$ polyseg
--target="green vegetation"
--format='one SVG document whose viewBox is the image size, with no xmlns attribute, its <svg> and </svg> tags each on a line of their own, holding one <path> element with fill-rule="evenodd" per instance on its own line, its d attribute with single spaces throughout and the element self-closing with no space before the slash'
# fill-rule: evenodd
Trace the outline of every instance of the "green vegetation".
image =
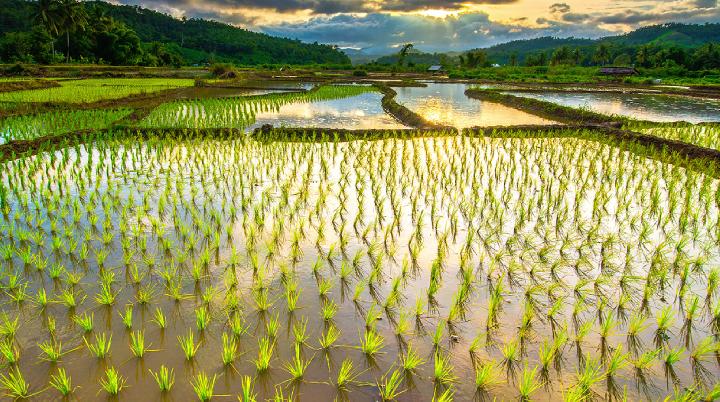
<svg viewBox="0 0 720 402">
<path fill-rule="evenodd" d="M 28 140 L 49 135 L 57 135 L 80 130 L 108 128 L 111 124 L 127 116 L 132 111 L 128 109 L 121 109 L 115 110 L 99 109 L 97 110 L 66 110 L 43 113 L 37 115 L 9 117 L 0 121 L 0 143 L 15 140 Z"/>
<path fill-rule="evenodd" d="M 151 114 L 139 123 L 139 127 L 154 128 L 244 128 L 253 124 L 258 113 L 278 111 L 282 106 L 291 103 L 302 103 L 336 99 L 355 96 L 374 90 L 374 87 L 353 85 L 326 85 L 307 92 L 297 92 L 277 93 L 266 95 L 229 98 L 208 98 L 193 100 L 184 100 L 165 103 L 154 109 Z"/>
<path fill-rule="evenodd" d="M 424 53 L 416 50 L 400 57 L 400 54 L 380 58 L 361 68 L 372 71 L 402 71 L 425 72 L 430 65 L 443 65 L 451 78 L 462 78 L 510 82 L 543 82 L 582 83 L 599 82 L 618 79 L 599 74 L 599 66 L 613 65 L 622 66 L 634 66 L 638 71 L 639 75 L 623 78 L 626 83 L 648 84 L 659 78 L 666 84 L 691 85 L 720 85 L 720 24 L 666 24 L 641 28 L 623 35 L 597 39 L 543 37 L 525 40 L 517 40 L 482 49 L 469 50 L 458 55 Z"/>
<path fill-rule="evenodd" d="M 628 129 L 659 137 L 683 142 L 717 150 L 720 150 L 720 125 L 711 124 L 703 125 L 695 125 L 684 123 L 653 124 L 649 123 L 627 122 L 625 126 Z"/>
<path fill-rule="evenodd" d="M 307 128 L 266 128 L 248 134 L 237 131 L 252 124 L 257 114 L 287 105 L 356 96 L 379 87 L 322 85 L 307 92 L 171 101 L 145 112 L 139 126 L 117 126 L 37 144 L 0 161 L 0 295 L 5 301 L 0 309 L 0 385 L 8 398 L 68 396 L 83 401 L 108 396 L 181 399 L 193 394 L 201 401 L 236 398 L 242 401 L 284 400 L 316 388 L 334 400 L 393 400 L 422 397 L 434 401 L 510 399 L 588 400 L 596 397 L 661 400 L 681 392 L 691 400 L 716 396 L 720 327 L 720 247 L 720 158 L 681 151 L 684 145 L 642 141 L 612 124 L 715 148 L 715 125 L 652 124 L 604 118 L 591 124 L 547 128 L 519 127 L 464 130 L 359 130 Z M 95 110 L 62 110 L 47 116 L 88 116 L 88 127 L 100 120 Z M 600 116 L 558 108 L 571 123 Z M 68 117 L 47 134 L 79 126 L 79 117 Z M 45 115 L 10 117 L 31 126 Z M 145 88 L 157 81 L 133 80 L 126 87 Z M 18 144 L 0 145 L 14 152 Z"/>
<path fill-rule="evenodd" d="M 51 63 L 65 61 L 93 62 L 101 64 L 156 66 L 174 66 L 221 62 L 249 65 L 267 64 L 296 65 L 321 64 L 350 65 L 348 57 L 330 45 L 308 44 L 295 40 L 279 38 L 234 27 L 230 25 L 202 19 L 179 19 L 151 10 L 129 5 L 117 5 L 99 1 L 84 2 L 56 0 L 1 0 L 0 9 L 4 10 L 0 23 L 0 60 L 4 62 Z"/>
<path fill-rule="evenodd" d="M 77 103 L 90 103 L 105 100 L 118 99 L 134 95 L 144 94 L 176 88 L 194 86 L 194 81 L 187 79 L 89 79 L 87 80 L 74 80 L 62 81 L 60 87 L 0 93 L 0 102 L 54 102 Z"/>
</svg>

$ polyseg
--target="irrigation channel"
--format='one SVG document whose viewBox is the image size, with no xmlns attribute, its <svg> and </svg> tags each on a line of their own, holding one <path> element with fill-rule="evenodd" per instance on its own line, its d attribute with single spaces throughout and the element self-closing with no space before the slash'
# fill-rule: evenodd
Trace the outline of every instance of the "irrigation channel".
<svg viewBox="0 0 720 402">
<path fill-rule="evenodd" d="M 71 82 L 0 94 L 7 103 L 0 125 L 0 251 L 2 299 L 0 310 L 0 386 L 8 398 L 95 400 L 306 400 L 318 401 L 619 400 L 711 400 L 720 394 L 720 260 L 720 125 L 678 115 L 678 121 L 659 123 L 629 109 L 622 115 L 602 114 L 603 108 L 580 109 L 476 85 L 432 83 L 390 88 L 391 83 L 286 83 L 208 82 L 201 88 L 182 80 L 167 83 L 113 80 L 106 82 Z"/>
</svg>

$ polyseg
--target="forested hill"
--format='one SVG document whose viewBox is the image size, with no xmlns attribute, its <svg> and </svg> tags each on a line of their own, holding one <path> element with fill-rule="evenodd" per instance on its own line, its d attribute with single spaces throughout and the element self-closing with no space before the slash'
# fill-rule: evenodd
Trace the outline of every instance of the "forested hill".
<svg viewBox="0 0 720 402">
<path fill-rule="evenodd" d="M 720 43 L 720 24 L 691 24 L 669 23 L 640 28 L 625 34 L 596 39 L 544 37 L 512 41 L 484 48 L 480 48 L 458 53 L 425 53 L 415 50 L 407 54 L 405 61 L 410 64 L 426 65 L 435 64 L 471 64 L 470 67 L 494 64 L 509 65 L 544 65 L 549 64 L 597 65 L 616 62 L 620 64 L 634 63 L 639 66 L 655 66 L 670 61 L 678 65 L 698 64 L 692 62 L 693 55 L 698 49 L 702 50 L 707 63 L 701 63 L 700 69 L 717 63 L 718 52 L 715 44 Z M 398 55 L 394 54 L 376 59 L 378 64 L 398 64 Z M 599 53 L 605 53 L 604 57 L 598 57 Z"/>
<path fill-rule="evenodd" d="M 238 28 L 227 24 L 201 19 L 180 20 L 164 14 L 136 6 L 116 5 L 100 1 L 88 1 L 81 4 L 88 14 L 87 23 L 89 28 L 70 33 L 71 40 L 70 53 L 72 58 L 98 59 L 103 50 L 92 47 L 105 46 L 109 43 L 92 43 L 98 38 L 105 41 L 109 37 L 122 37 L 123 44 L 139 39 L 144 53 L 169 53 L 174 57 L 164 59 L 181 60 L 184 65 L 216 61 L 250 65 L 267 64 L 349 64 L 349 60 L 345 54 L 331 46 L 318 44 L 309 44 L 294 40 L 275 37 Z M 0 0 L 0 58 L 4 62 L 12 61 L 22 40 L 31 39 L 30 32 L 37 40 L 39 27 L 33 17 L 37 9 L 37 2 L 24 0 Z M 115 64 L 143 64 L 149 58 L 133 53 L 133 60 L 109 60 Z M 60 52 L 66 52 L 65 38 L 55 38 L 55 49 Z M 103 34 L 92 37 L 91 33 L 99 29 L 112 31 L 112 35 Z M 28 49 L 28 53 L 38 53 L 38 49 Z M 103 60 L 108 61 L 111 55 L 104 55 Z M 162 57 L 156 55 L 155 59 L 162 61 Z M 43 62 L 47 60 L 32 60 Z"/>
<path fill-rule="evenodd" d="M 183 47 L 221 56 L 243 64 L 278 63 L 302 64 L 319 63 L 349 63 L 349 59 L 341 52 L 328 45 L 308 44 L 295 40 L 273 37 L 266 34 L 249 31 L 219 22 L 200 19 L 179 20 L 155 11 L 135 6 L 117 5 L 96 1 L 88 4 L 95 4 L 104 10 L 106 14 L 126 24 L 136 32 L 142 41 L 147 42 L 155 41 L 177 43 Z"/>
<path fill-rule="evenodd" d="M 602 45 L 621 53 L 634 54 L 637 47 L 644 46 L 655 48 L 682 48 L 689 49 L 699 47 L 707 43 L 715 43 L 720 42 L 720 24 L 692 24 L 671 23 L 644 27 L 622 35 L 604 37 L 599 39 L 565 38 L 544 37 L 526 40 L 518 40 L 482 49 L 486 54 L 488 59 L 503 64 L 507 64 L 513 56 L 517 57 L 517 63 L 523 63 L 531 56 L 546 52 L 548 59 L 555 50 L 565 47 L 579 49 L 587 56 L 593 54 L 598 47 Z"/>
</svg>

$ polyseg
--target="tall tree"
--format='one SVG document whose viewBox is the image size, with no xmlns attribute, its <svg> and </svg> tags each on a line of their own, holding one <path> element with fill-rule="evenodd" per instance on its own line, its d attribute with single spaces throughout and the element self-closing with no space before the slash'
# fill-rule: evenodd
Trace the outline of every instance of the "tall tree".
<svg viewBox="0 0 720 402">
<path fill-rule="evenodd" d="M 66 62 L 70 62 L 70 33 L 79 30 L 84 30 L 87 25 L 87 14 L 83 4 L 77 0 L 57 0 L 62 18 L 62 29 L 66 36 Z"/>
<path fill-rule="evenodd" d="M 593 56 L 593 60 L 599 65 L 603 65 L 608 63 L 610 59 L 610 51 L 608 47 L 605 43 L 601 43 L 597 48 Z"/>
<path fill-rule="evenodd" d="M 63 21 L 63 16 L 57 0 L 38 0 L 38 6 L 33 16 L 33 20 L 37 23 L 44 26 L 47 31 L 52 37 L 51 45 L 53 57 L 54 57 L 55 53 L 54 45 L 55 39 L 59 34 Z"/>
<path fill-rule="evenodd" d="M 400 51 L 399 52 L 398 63 L 401 67 L 404 63 L 406 57 L 408 53 L 414 46 L 412 43 L 408 43 L 404 45 L 403 45 Z"/>
</svg>

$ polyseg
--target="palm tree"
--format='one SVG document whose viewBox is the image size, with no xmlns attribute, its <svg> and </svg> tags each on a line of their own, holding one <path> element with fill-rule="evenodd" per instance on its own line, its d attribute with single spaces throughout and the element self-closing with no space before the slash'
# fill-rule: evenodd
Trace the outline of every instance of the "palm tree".
<svg viewBox="0 0 720 402">
<path fill-rule="evenodd" d="M 404 61 L 410 49 L 414 47 L 412 43 L 411 43 L 404 44 L 399 53 L 398 63 L 400 66 L 404 65 Z"/>
<path fill-rule="evenodd" d="M 593 56 L 594 61 L 596 61 L 599 65 L 603 65 L 607 64 L 610 58 L 610 51 L 607 45 L 603 43 L 601 43 L 596 50 Z"/>
<path fill-rule="evenodd" d="M 77 0 L 56 0 L 62 16 L 62 29 L 66 36 L 66 43 L 67 49 L 66 58 L 66 62 L 70 62 L 70 39 L 69 34 L 78 30 L 84 30 L 87 24 L 87 15 L 83 4 Z"/>
<path fill-rule="evenodd" d="M 60 11 L 58 0 L 38 0 L 38 7 L 33 16 L 35 22 L 45 27 L 52 37 L 51 45 L 53 57 L 54 59 L 55 52 L 54 45 L 55 39 L 59 34 L 62 23 L 63 17 Z"/>
</svg>

